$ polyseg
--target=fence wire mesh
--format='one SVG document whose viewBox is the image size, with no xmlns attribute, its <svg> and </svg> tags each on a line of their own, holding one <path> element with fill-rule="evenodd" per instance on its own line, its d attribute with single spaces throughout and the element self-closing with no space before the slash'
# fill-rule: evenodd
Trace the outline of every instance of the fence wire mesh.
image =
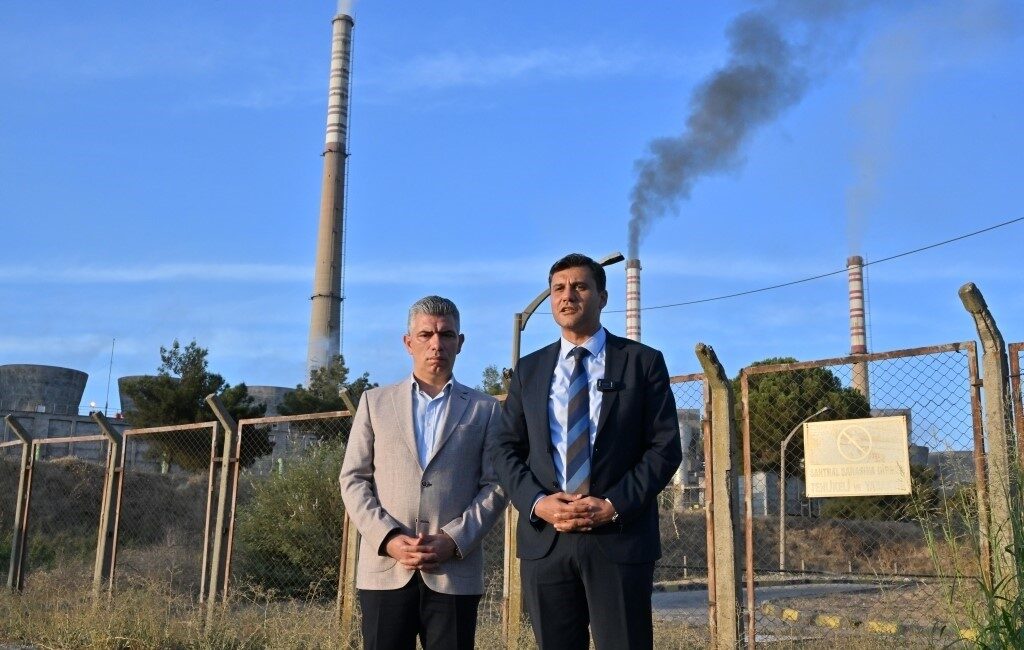
<svg viewBox="0 0 1024 650">
<path fill-rule="evenodd" d="M 156 587 L 174 594 L 198 599 L 203 575 L 204 544 L 211 486 L 211 461 L 217 425 L 209 422 L 191 425 L 126 430 L 123 437 L 123 475 L 119 505 L 115 576 L 118 589 Z"/>
<path fill-rule="evenodd" d="M 91 585 L 98 533 L 98 525 L 103 489 L 104 467 L 66 455 L 71 445 L 94 444 L 105 457 L 107 443 L 103 436 L 79 436 L 74 442 L 59 442 L 55 439 L 35 439 L 31 445 L 35 460 L 32 468 L 25 557 L 25 588 L 42 589 L 58 586 L 84 589 Z"/>
<path fill-rule="evenodd" d="M 706 410 L 705 386 L 702 375 L 684 375 L 671 378 L 671 386 L 675 400 L 682 442 L 683 460 L 673 479 L 659 497 L 660 525 L 662 556 L 655 566 L 655 588 L 659 593 L 683 589 L 703 597 L 706 604 L 707 566 L 707 525 L 704 507 L 704 426 Z M 656 595 L 654 599 L 656 626 L 656 645 L 666 645 L 675 641 L 691 627 L 706 631 L 708 620 L 704 606 L 682 608 L 663 606 Z"/>
<path fill-rule="evenodd" d="M 754 616 L 757 636 L 782 634 L 840 638 L 888 633 L 908 637 L 921 636 L 933 639 L 971 624 L 964 616 L 964 604 L 975 602 L 974 586 L 980 571 L 975 461 L 977 364 L 973 342 L 851 359 L 781 365 L 752 366 L 743 370 L 742 397 L 747 407 L 742 419 L 750 468 L 750 508 L 753 544 L 747 551 L 756 579 Z M 802 422 L 904 415 L 908 427 L 911 495 L 903 496 L 858 496 L 807 498 Z M 840 437 L 830 441 L 853 469 L 881 462 L 870 437 L 849 441 L 846 455 Z M 867 477 L 862 486 L 872 487 L 880 479 Z"/>
<path fill-rule="evenodd" d="M 239 422 L 239 437 L 269 437 L 273 444 L 272 452 L 239 469 L 230 580 L 232 597 L 244 599 L 297 599 L 309 602 L 333 603 L 338 591 L 341 538 L 344 510 L 338 485 L 338 476 L 351 423 L 347 414 L 290 418 L 266 418 Z"/>
</svg>

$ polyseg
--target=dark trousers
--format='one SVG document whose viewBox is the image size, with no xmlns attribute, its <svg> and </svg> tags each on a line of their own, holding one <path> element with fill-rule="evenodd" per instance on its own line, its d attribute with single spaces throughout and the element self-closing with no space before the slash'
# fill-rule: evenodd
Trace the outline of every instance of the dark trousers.
<svg viewBox="0 0 1024 650">
<path fill-rule="evenodd" d="M 588 625 L 593 634 L 597 650 L 648 649 L 653 647 L 651 600 L 654 563 L 618 564 L 608 560 L 592 535 L 585 533 L 559 534 L 550 553 L 542 559 L 522 561 L 521 570 L 525 601 L 538 645 L 543 650 L 586 650 L 589 646 Z"/>
<path fill-rule="evenodd" d="M 473 650 L 479 595 L 452 595 L 436 592 L 428 588 L 417 571 L 406 586 L 392 590 L 362 590 L 358 592 L 362 615 L 362 631 L 365 650 L 415 650 L 417 635 L 424 650 Z"/>
</svg>

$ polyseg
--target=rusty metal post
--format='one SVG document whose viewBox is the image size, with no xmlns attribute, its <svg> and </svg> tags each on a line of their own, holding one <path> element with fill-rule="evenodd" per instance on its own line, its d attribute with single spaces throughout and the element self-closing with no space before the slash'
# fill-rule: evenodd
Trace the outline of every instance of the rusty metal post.
<svg viewBox="0 0 1024 650">
<path fill-rule="evenodd" d="M 732 451 L 736 437 L 732 386 L 712 347 L 698 342 L 695 352 L 704 372 L 710 391 L 711 400 L 712 475 L 705 474 L 705 492 L 710 485 L 713 500 L 714 554 L 709 560 L 715 562 L 715 601 L 709 604 L 715 609 L 715 628 L 717 633 L 712 639 L 712 648 L 736 648 L 742 636 L 743 628 L 740 615 L 740 575 L 735 536 L 736 514 L 733 483 L 735 476 L 732 466 Z"/>
<path fill-rule="evenodd" d="M 746 599 L 746 645 L 750 650 L 754 650 L 756 634 L 754 558 L 753 525 L 751 443 L 749 400 L 749 378 L 746 367 L 740 371 L 741 402 L 742 408 L 742 450 L 743 462 L 745 555 L 744 559 Z"/>
<path fill-rule="evenodd" d="M 358 531 L 346 513 L 343 524 L 340 554 L 339 579 L 337 602 L 337 614 L 340 625 L 340 638 L 350 646 L 355 631 L 356 585 L 356 571 L 360 538 Z"/>
<path fill-rule="evenodd" d="M 93 580 L 93 596 L 99 597 L 105 581 L 108 594 L 112 592 L 114 581 L 118 515 L 116 506 L 123 483 L 123 438 L 101 412 L 92 412 L 91 417 L 107 440 L 107 456 L 105 466 L 103 489 L 100 513 Z"/>
<path fill-rule="evenodd" d="M 992 560 L 989 530 L 988 491 L 986 476 L 987 472 L 981 390 L 982 384 L 979 374 L 977 348 L 972 340 L 966 344 L 969 376 L 972 419 L 973 453 L 976 499 L 978 515 L 980 563 L 981 577 L 984 585 L 991 590 L 992 586 Z"/>
<path fill-rule="evenodd" d="M 993 545 L 999 551 L 993 555 L 994 585 L 1003 597 L 1014 598 L 1020 586 L 1016 584 L 1016 563 L 1013 553 L 1012 519 L 1017 487 L 1016 469 L 1012 444 L 1012 412 L 1009 389 L 1009 374 L 1005 342 L 981 293 L 974 283 L 967 283 L 960 288 L 959 295 L 966 309 L 973 317 L 982 346 L 982 381 L 984 389 L 985 430 L 988 454 L 988 468 L 990 529 Z"/>
<path fill-rule="evenodd" d="M 233 484 L 232 477 L 232 468 L 236 468 L 238 464 L 234 459 L 232 452 L 233 443 L 238 436 L 238 425 L 216 394 L 212 394 L 206 397 L 206 401 L 217 418 L 223 431 L 222 443 L 219 458 L 221 463 L 215 527 L 213 531 L 212 550 L 210 555 L 209 588 L 207 616 L 207 625 L 211 622 L 218 594 L 226 595 L 226 589 L 221 591 L 218 584 L 221 569 L 226 564 L 228 523 L 235 513 L 230 512 L 229 495 L 229 486 Z M 224 579 L 226 583 L 228 577 L 225 572 Z"/>
<path fill-rule="evenodd" d="M 27 536 L 34 456 L 31 436 L 13 415 L 6 415 L 5 420 L 6 424 L 22 442 L 22 451 L 15 509 L 14 525 L 7 584 L 8 590 L 21 591 L 24 585 L 24 562 L 27 546 Z"/>
<path fill-rule="evenodd" d="M 1024 445 L 1022 441 L 1024 437 L 1024 398 L 1022 400 L 1020 355 L 1024 350 L 1024 343 L 1013 343 L 1008 346 L 1010 369 L 1010 376 L 1011 396 L 1013 400 L 1013 407 L 1015 426 L 1015 441 L 1017 445 L 1018 463 L 1024 469 Z"/>
</svg>

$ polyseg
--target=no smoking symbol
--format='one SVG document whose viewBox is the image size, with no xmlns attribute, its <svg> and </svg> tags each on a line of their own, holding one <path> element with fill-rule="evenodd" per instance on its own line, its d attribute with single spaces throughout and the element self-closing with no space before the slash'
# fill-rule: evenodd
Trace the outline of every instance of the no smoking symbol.
<svg viewBox="0 0 1024 650">
<path fill-rule="evenodd" d="M 857 425 L 850 425 L 841 430 L 837 437 L 837 445 L 839 453 L 847 460 L 853 462 L 857 462 L 865 459 L 871 451 L 872 445 L 872 439 L 870 434 L 864 427 Z"/>
</svg>

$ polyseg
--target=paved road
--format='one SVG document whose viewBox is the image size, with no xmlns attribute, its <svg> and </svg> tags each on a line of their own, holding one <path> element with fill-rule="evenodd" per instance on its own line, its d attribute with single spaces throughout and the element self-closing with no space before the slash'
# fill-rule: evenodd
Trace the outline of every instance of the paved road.
<svg viewBox="0 0 1024 650">
<path fill-rule="evenodd" d="M 678 621 L 694 625 L 706 625 L 708 621 L 707 610 L 707 589 L 672 592 L 657 592 L 653 594 L 654 615 L 656 619 Z M 814 583 L 808 584 L 790 585 L 758 588 L 755 592 L 756 604 L 760 605 L 764 601 L 773 601 L 783 598 L 831 597 L 837 594 L 858 593 L 867 593 L 879 591 L 879 587 L 871 585 L 842 583 Z"/>
</svg>

